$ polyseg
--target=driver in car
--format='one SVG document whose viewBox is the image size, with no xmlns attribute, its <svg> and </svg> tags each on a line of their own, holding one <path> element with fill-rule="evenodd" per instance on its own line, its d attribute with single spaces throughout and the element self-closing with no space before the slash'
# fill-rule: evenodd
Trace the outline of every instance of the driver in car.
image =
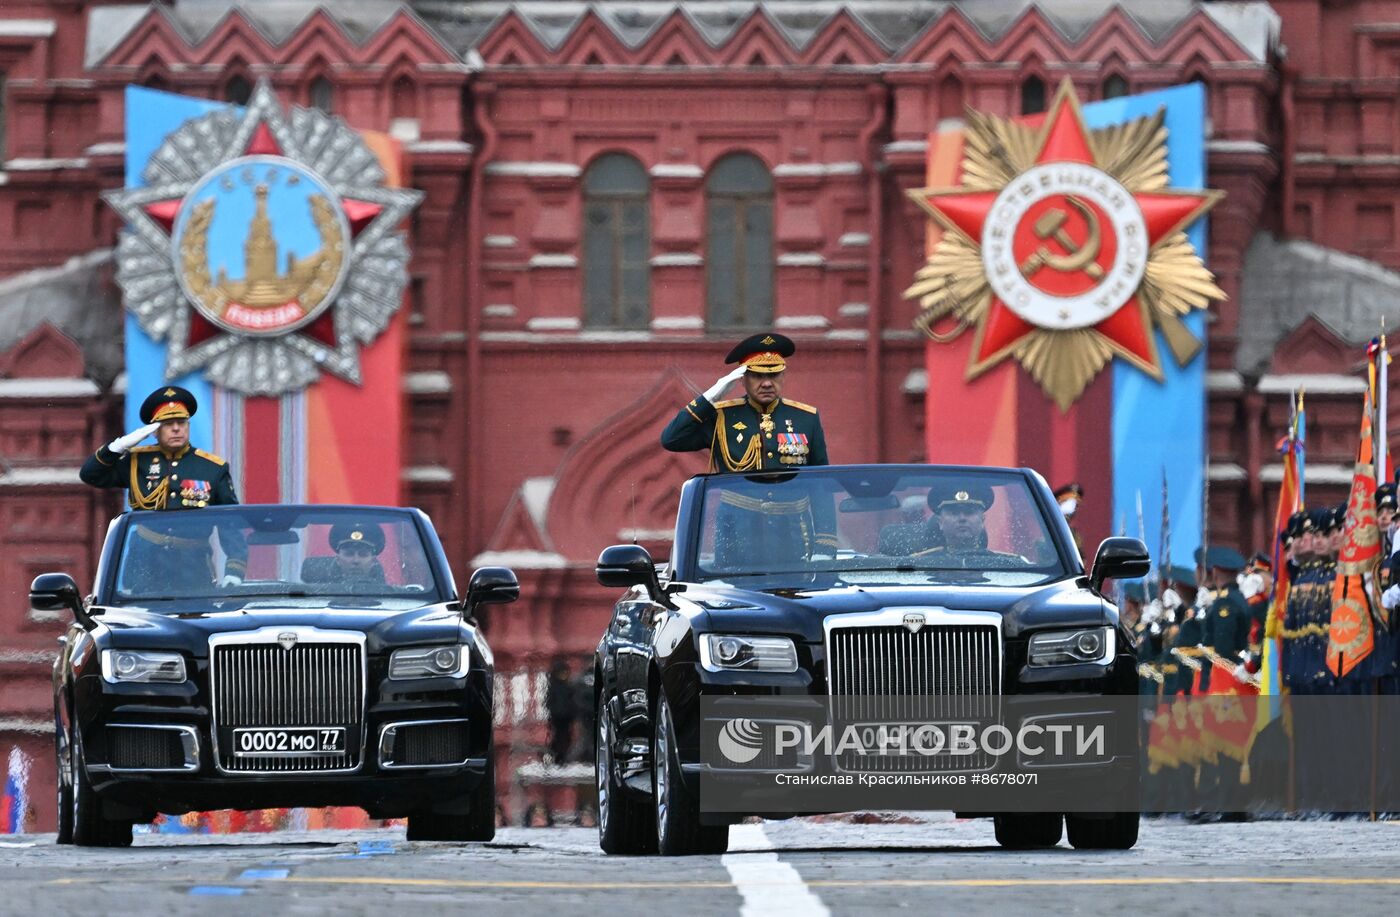
<svg viewBox="0 0 1400 917">
<path fill-rule="evenodd" d="M 943 544 L 915 553 L 911 556 L 931 559 L 938 567 L 955 567 L 973 569 L 1013 567 L 1027 565 L 1027 561 L 1019 555 L 989 550 L 984 515 L 994 501 L 994 491 L 985 485 L 973 483 L 959 483 L 949 486 L 937 485 L 928 492 L 928 504 L 933 511 L 935 523 Z"/>
<path fill-rule="evenodd" d="M 385 584 L 385 573 L 378 559 L 385 546 L 385 537 L 381 526 L 371 523 L 338 523 L 330 528 L 328 541 L 336 553 L 331 557 L 308 557 L 303 564 L 302 580 L 306 582 L 331 583 L 356 583 Z"/>
</svg>

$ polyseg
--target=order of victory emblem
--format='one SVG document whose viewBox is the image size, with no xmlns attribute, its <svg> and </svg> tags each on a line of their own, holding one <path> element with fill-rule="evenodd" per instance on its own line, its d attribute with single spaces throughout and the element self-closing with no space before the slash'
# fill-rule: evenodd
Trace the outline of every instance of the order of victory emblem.
<svg viewBox="0 0 1400 917">
<path fill-rule="evenodd" d="M 1114 356 L 1122 357 L 1159 380 L 1163 378 L 1153 328 L 1160 329 L 1177 362 L 1185 366 L 1203 346 L 1180 319 L 1224 296 L 1184 232 L 1223 196 L 1219 191 L 1169 191 L 1164 113 L 1099 130 L 1087 130 L 1071 83 L 1064 82 L 1040 128 L 969 111 L 960 188 L 920 189 L 909 193 L 944 229 L 942 238 L 906 294 L 924 307 L 915 325 L 936 341 L 948 341 L 970 327 L 976 331 L 967 377 L 969 381 L 1013 355 L 1064 411 Z"/>
<path fill-rule="evenodd" d="M 315 381 L 323 369 L 355 383 L 360 382 L 360 350 L 384 330 L 400 305 L 407 280 L 408 246 L 399 225 L 423 197 L 419 192 L 385 187 L 385 170 L 361 137 L 341 121 L 318 111 L 295 108 L 285 113 L 264 81 L 244 110 L 225 109 L 188 121 L 164 140 L 143 171 L 144 186 L 104 195 L 128 223 L 117 249 L 117 277 L 127 307 L 147 334 L 168 344 L 166 374 L 169 379 L 200 368 L 217 384 L 250 395 L 273 395 L 298 390 Z"/>
</svg>

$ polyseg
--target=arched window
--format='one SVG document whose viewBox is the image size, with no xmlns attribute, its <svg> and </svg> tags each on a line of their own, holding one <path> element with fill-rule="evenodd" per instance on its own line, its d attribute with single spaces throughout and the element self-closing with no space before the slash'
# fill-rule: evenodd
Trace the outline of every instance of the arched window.
<svg viewBox="0 0 1400 917">
<path fill-rule="evenodd" d="M 1020 114 L 1025 115 L 1037 114 L 1045 111 L 1047 106 L 1046 84 L 1041 78 L 1031 75 L 1021 84 Z"/>
<path fill-rule="evenodd" d="M 1112 99 L 1122 97 L 1128 95 L 1129 89 L 1126 79 L 1122 76 L 1116 73 L 1110 75 L 1104 82 L 1102 89 L 1102 97 L 1105 99 Z"/>
<path fill-rule="evenodd" d="M 726 156 L 712 168 L 706 183 L 707 211 L 707 327 L 719 329 L 760 328 L 770 326 L 773 318 L 773 180 L 760 159 L 746 153 Z"/>
<path fill-rule="evenodd" d="M 947 73 L 938 85 L 938 106 L 937 117 L 941 119 L 963 118 L 964 114 L 963 89 L 957 74 Z"/>
<path fill-rule="evenodd" d="M 417 117 L 417 89 L 412 79 L 405 74 L 398 77 L 393 83 L 391 89 L 391 118 L 396 119 Z"/>
<path fill-rule="evenodd" d="M 610 153 L 599 157 L 589 166 L 583 177 L 583 237 L 585 326 L 593 328 L 648 329 L 650 322 L 650 268 L 649 177 L 642 165 L 633 157 L 619 153 Z"/>
<path fill-rule="evenodd" d="M 229 79 L 224 88 L 224 100 L 237 105 L 247 105 L 251 98 L 253 87 L 247 79 L 240 75 L 235 75 Z"/>
<path fill-rule="evenodd" d="M 332 113 L 334 100 L 334 86 L 326 76 L 319 76 L 311 82 L 309 90 L 309 100 L 312 107 L 326 114 Z"/>
</svg>

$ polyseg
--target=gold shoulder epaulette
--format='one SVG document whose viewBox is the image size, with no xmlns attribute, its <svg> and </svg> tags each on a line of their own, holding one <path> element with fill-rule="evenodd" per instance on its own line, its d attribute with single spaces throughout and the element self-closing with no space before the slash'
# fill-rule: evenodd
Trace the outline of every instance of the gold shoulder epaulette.
<svg viewBox="0 0 1400 917">
<path fill-rule="evenodd" d="M 729 399 L 714 403 L 714 408 L 724 408 L 733 407 L 744 403 L 746 399 L 742 398 L 736 398 L 734 399 Z"/>
<path fill-rule="evenodd" d="M 142 454 L 157 451 L 161 448 L 157 445 L 148 445 L 144 446 L 138 446 L 128 450 L 130 454 Z"/>
<path fill-rule="evenodd" d="M 195 454 L 218 465 L 223 465 L 227 464 L 226 460 L 215 454 L 197 448 L 194 450 Z"/>
<path fill-rule="evenodd" d="M 783 403 L 791 407 L 811 413 L 816 414 L 817 412 L 817 408 L 813 406 L 800 402 L 784 398 Z"/>
</svg>

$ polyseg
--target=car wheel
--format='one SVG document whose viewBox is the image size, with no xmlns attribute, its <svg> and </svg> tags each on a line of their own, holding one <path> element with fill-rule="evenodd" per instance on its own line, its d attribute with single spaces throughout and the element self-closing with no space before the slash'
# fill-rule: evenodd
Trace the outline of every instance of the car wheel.
<svg viewBox="0 0 1400 917">
<path fill-rule="evenodd" d="M 614 753 L 615 730 L 606 700 L 600 699 L 597 712 L 597 733 L 595 755 L 595 774 L 597 783 L 599 844 L 604 853 L 637 855 L 655 852 L 655 835 L 653 814 L 649 805 L 650 799 L 639 800 L 626 788 L 618 777 Z"/>
<path fill-rule="evenodd" d="M 1140 815 L 1136 812 L 1122 812 L 1099 818 L 1066 816 L 1067 831 L 1070 844 L 1076 849 L 1093 850 L 1126 850 L 1134 847 L 1138 839 Z"/>
<path fill-rule="evenodd" d="M 69 744 L 61 722 L 57 722 L 55 730 L 55 743 L 57 806 L 57 844 L 73 844 L 73 797 L 69 756 Z"/>
<path fill-rule="evenodd" d="M 101 803 L 89 780 L 83 762 L 80 742 L 75 739 L 68 751 L 67 757 L 69 762 L 72 836 L 72 842 L 79 846 L 104 847 L 126 847 L 132 844 L 132 822 L 127 820 L 114 820 L 105 818 L 101 813 Z"/>
<path fill-rule="evenodd" d="M 488 749 L 485 773 L 477 787 L 469 796 L 470 808 L 466 815 L 436 813 L 429 811 L 409 814 L 406 838 L 411 841 L 467 841 L 484 842 L 494 839 L 496 813 L 494 752 Z"/>
<path fill-rule="evenodd" d="M 994 816 L 995 835 L 999 845 L 1008 849 L 1027 849 L 1055 846 L 1061 840 L 1063 820 L 1058 813 L 1025 813 Z"/>
<path fill-rule="evenodd" d="M 683 782 L 676 744 L 674 726 L 668 702 L 663 694 L 659 699 L 653 726 L 652 760 L 657 848 L 660 855 L 669 856 L 722 853 L 728 848 L 729 825 L 707 826 L 700 823 L 698 796 L 689 791 Z"/>
</svg>

